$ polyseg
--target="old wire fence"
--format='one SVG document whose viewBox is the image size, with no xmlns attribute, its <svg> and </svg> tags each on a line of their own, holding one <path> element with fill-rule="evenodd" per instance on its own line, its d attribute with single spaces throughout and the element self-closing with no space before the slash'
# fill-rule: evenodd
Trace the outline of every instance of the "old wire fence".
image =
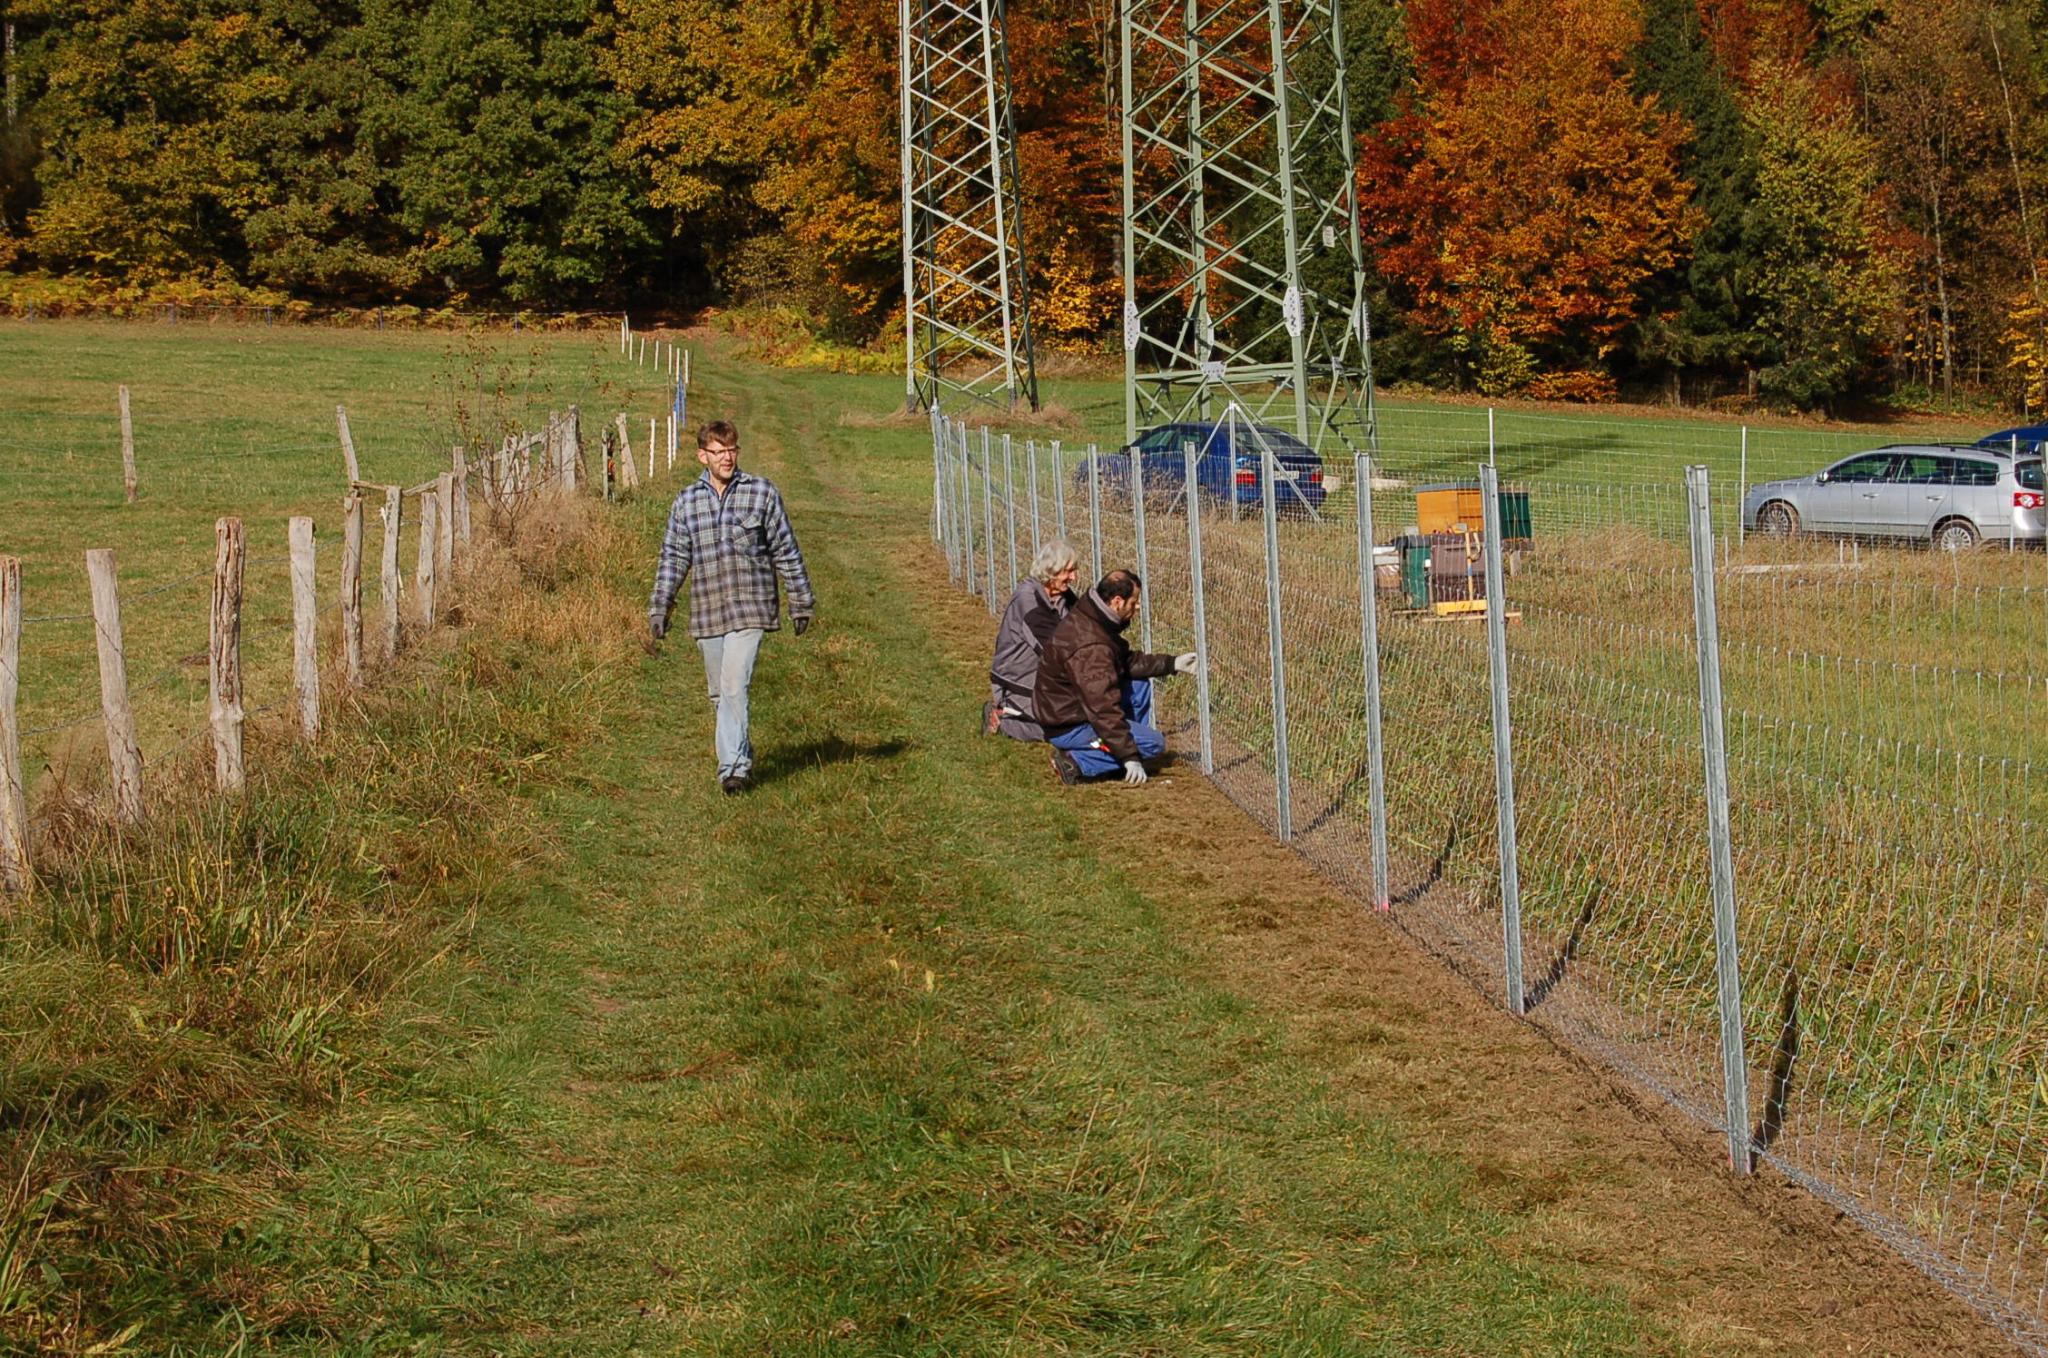
<svg viewBox="0 0 2048 1358">
<path fill-rule="evenodd" d="M 66 783 L 74 763 L 97 764 L 94 736 L 104 740 L 108 809 L 117 821 L 134 822 L 146 815 L 145 770 L 210 740 L 216 789 L 231 794 L 246 785 L 245 736 L 253 720 L 283 710 L 301 741 L 320 738 L 323 696 L 360 688 L 448 618 L 449 592 L 472 567 L 479 538 L 515 535 L 523 516 L 546 501 L 590 492 L 606 499 L 654 482 L 678 463 L 678 420 L 687 399 L 689 354 L 668 340 L 632 335 L 622 322 L 619 351 L 643 366 L 654 364 L 677 385 L 672 408 L 649 420 L 644 443 L 636 440 L 635 419 L 620 411 L 602 430 L 595 457 L 588 457 L 580 408 L 551 414 L 539 430 L 515 429 L 490 446 L 453 446 L 445 471 L 409 487 L 364 479 L 345 407 L 336 408 L 343 486 L 338 568 L 323 576 L 314 519 L 292 516 L 270 550 L 235 516 L 216 521 L 213 564 L 124 590 L 113 550 L 86 551 L 89 607 L 39 608 L 25 596 L 22 559 L 0 554 L 0 896 L 32 890 L 35 878 L 34 786 L 25 769 L 41 765 L 51 786 Z M 128 388 L 116 393 L 126 499 L 135 504 L 137 476 Z"/>
</svg>

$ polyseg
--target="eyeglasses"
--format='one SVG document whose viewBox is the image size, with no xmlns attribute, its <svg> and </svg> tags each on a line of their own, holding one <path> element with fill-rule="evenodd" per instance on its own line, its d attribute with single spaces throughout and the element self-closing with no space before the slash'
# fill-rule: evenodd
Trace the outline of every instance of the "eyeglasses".
<svg viewBox="0 0 2048 1358">
<path fill-rule="evenodd" d="M 700 448 L 700 451 L 709 455 L 730 454 L 737 454 L 740 450 L 739 445 L 723 446 L 711 445 Z"/>
</svg>

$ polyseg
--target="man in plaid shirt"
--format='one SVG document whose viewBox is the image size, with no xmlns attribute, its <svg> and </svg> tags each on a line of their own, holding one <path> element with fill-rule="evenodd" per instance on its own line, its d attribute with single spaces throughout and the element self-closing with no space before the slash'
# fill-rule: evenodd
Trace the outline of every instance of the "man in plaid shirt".
<svg viewBox="0 0 2048 1358">
<path fill-rule="evenodd" d="M 778 577 L 787 594 L 794 634 L 804 636 L 814 612 L 814 598 L 801 553 L 778 490 L 768 481 L 739 471 L 739 437 L 733 424 L 722 420 L 705 425 L 698 436 L 698 457 L 706 471 L 677 495 L 668 520 L 649 608 L 649 627 L 654 642 L 665 637 L 676 593 L 694 569 L 689 612 L 690 631 L 701 649 L 716 720 L 715 741 L 721 790 L 734 795 L 749 787 L 752 755 L 748 732 L 748 689 L 763 635 L 778 628 Z"/>
</svg>

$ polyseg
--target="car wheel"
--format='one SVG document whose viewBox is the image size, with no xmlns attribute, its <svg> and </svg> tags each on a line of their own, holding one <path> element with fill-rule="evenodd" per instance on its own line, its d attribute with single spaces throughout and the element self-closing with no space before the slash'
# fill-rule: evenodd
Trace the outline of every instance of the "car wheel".
<svg viewBox="0 0 2048 1358">
<path fill-rule="evenodd" d="M 1950 552 L 1966 551 L 1976 546 L 1980 538 L 1978 531 L 1969 521 L 1962 519 L 1950 519 L 1939 524 L 1934 531 L 1933 544 L 1937 549 Z"/>
<path fill-rule="evenodd" d="M 1759 510 L 1757 521 L 1759 531 L 1768 536 L 1783 538 L 1797 537 L 1801 530 L 1801 522 L 1797 511 L 1788 503 L 1781 501 L 1771 501 Z"/>
</svg>

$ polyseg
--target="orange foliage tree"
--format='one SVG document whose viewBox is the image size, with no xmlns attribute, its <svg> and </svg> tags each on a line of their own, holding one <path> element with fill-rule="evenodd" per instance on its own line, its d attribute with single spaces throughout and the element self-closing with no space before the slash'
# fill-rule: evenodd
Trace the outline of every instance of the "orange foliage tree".
<svg viewBox="0 0 2048 1358">
<path fill-rule="evenodd" d="M 1407 19 L 1416 77 L 1394 118 L 1365 136 L 1360 159 L 1362 225 L 1379 263 L 1417 325 L 1446 339 L 1485 392 L 1600 397 L 1613 389 L 1603 364 L 1637 311 L 1642 283 L 1675 262 L 1694 226 L 1677 160 L 1683 124 L 1630 91 L 1623 66 L 1641 31 L 1629 0 L 1415 0 Z"/>
</svg>

